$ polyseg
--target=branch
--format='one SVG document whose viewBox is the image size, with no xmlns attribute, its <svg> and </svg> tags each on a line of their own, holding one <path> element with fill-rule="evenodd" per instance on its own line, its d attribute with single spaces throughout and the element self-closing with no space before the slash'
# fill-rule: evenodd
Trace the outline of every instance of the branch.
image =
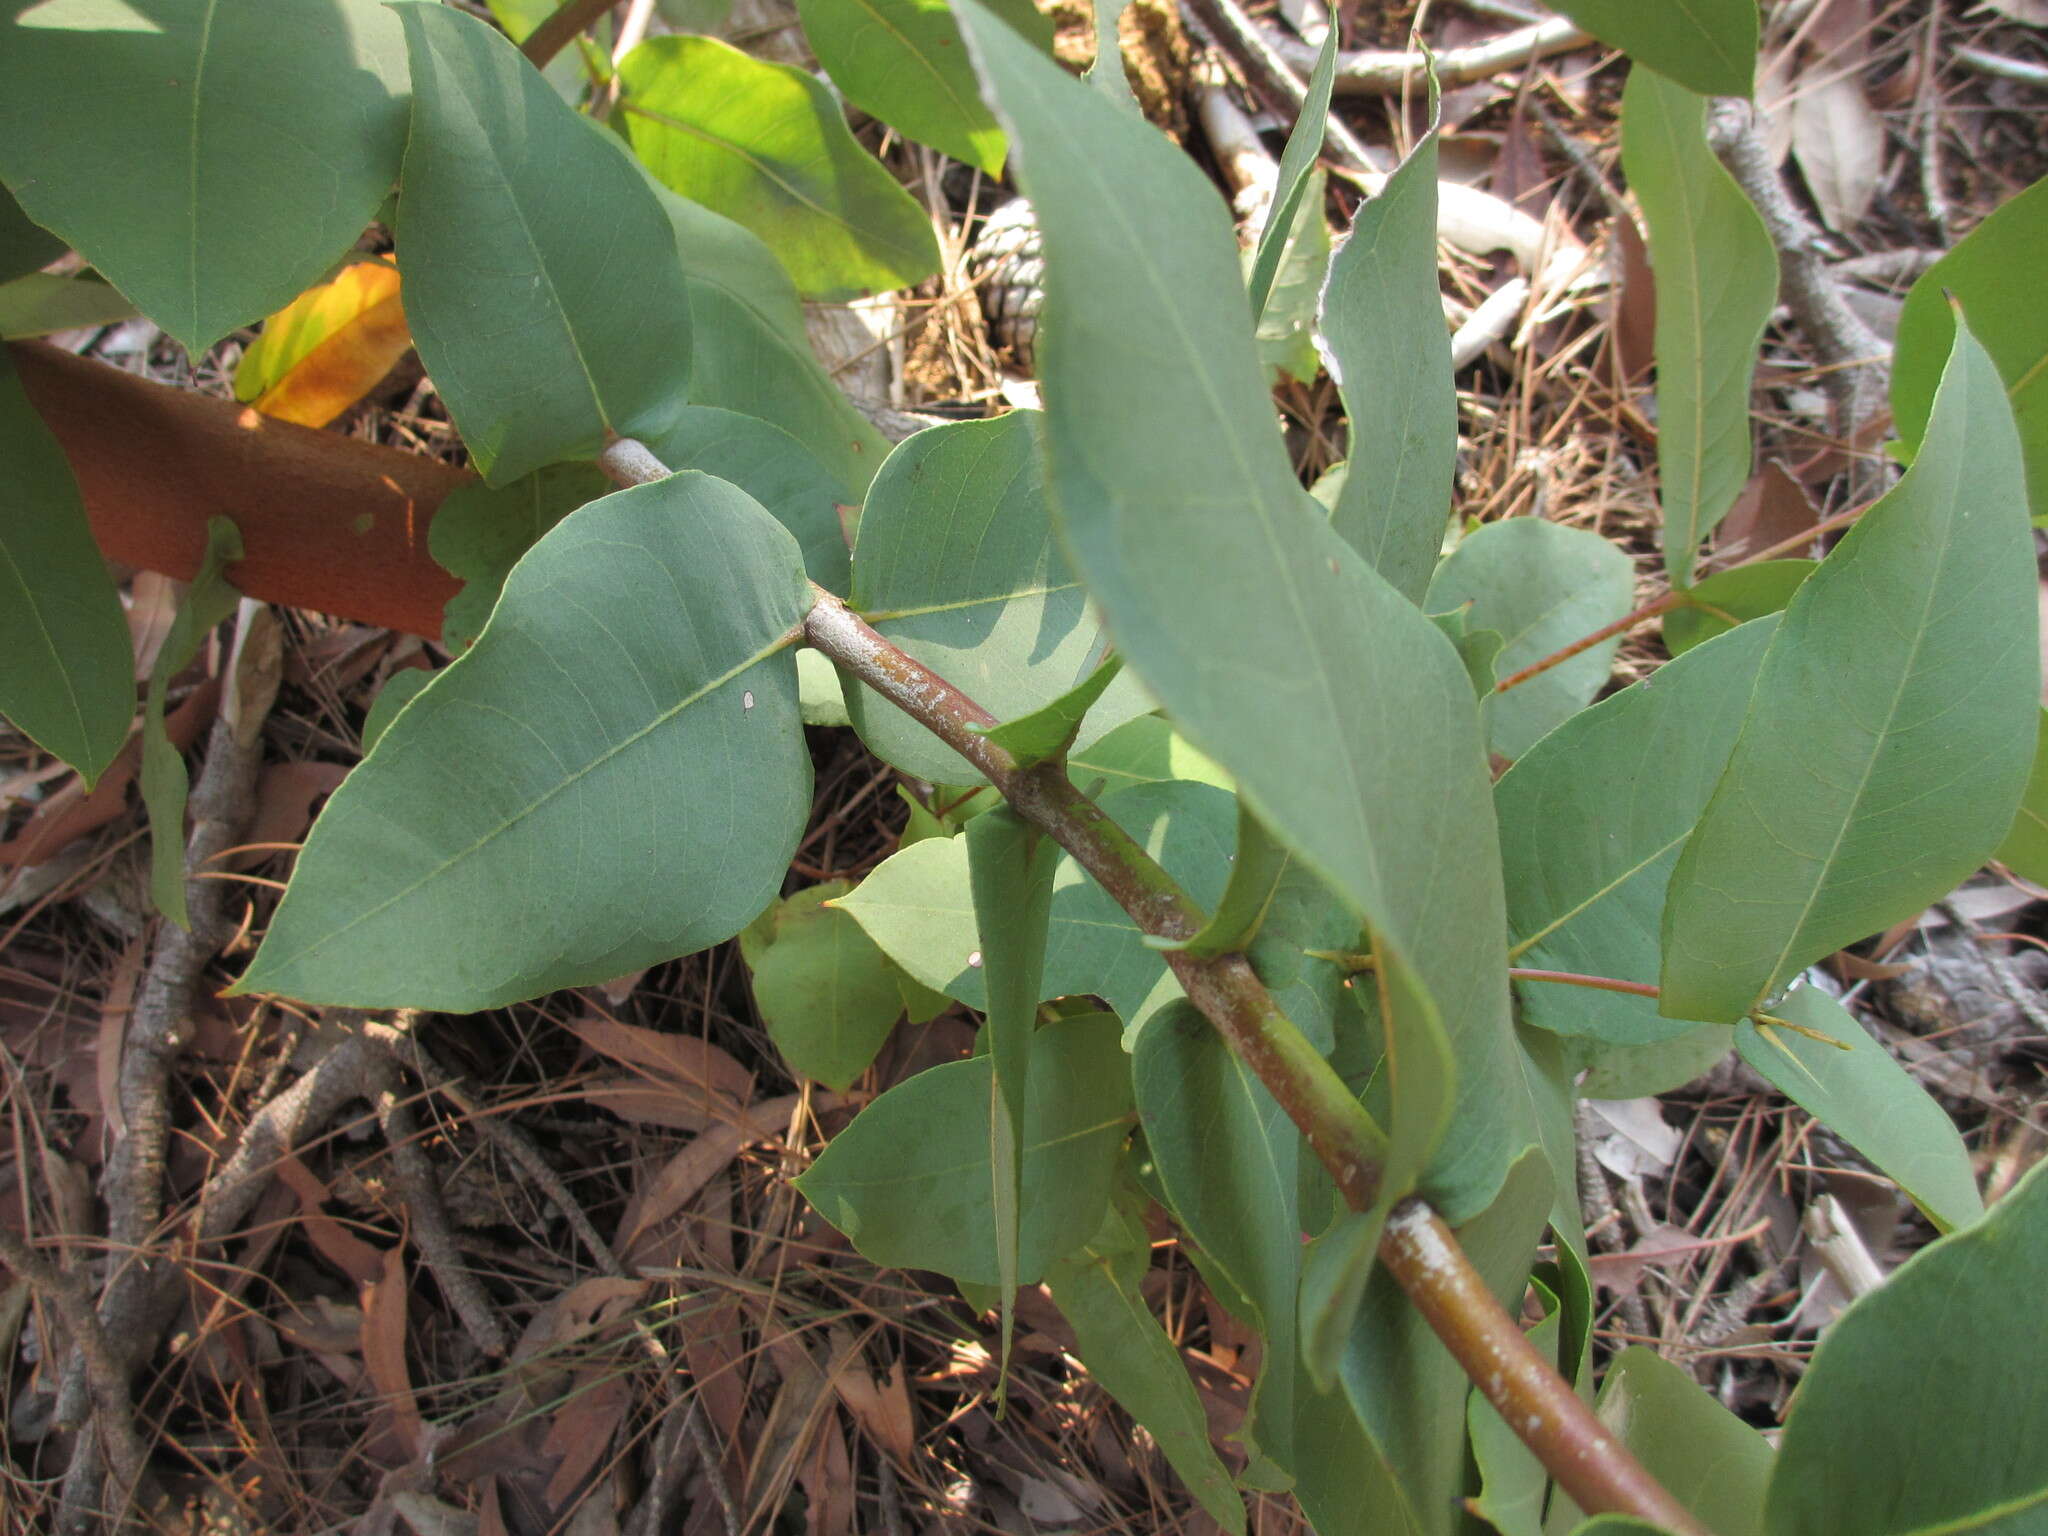
<svg viewBox="0 0 2048 1536">
<path fill-rule="evenodd" d="M 543 21 L 520 45 L 520 51 L 538 69 L 544 67 L 580 33 L 592 26 L 612 8 L 617 0 L 567 0 Z"/>
<path fill-rule="evenodd" d="M 1444 89 L 1492 77 L 1546 57 L 1588 46 L 1592 37 L 1567 19 L 1555 18 L 1514 30 L 1479 44 L 1433 54 L 1436 77 Z M 1418 50 L 1362 50 L 1339 52 L 1333 86 L 1335 96 L 1385 95 L 1426 89 L 1425 55 Z M 1266 33 L 1271 48 L 1292 68 L 1306 75 L 1314 66 L 1317 51 L 1298 39 L 1276 32 Z"/>
<path fill-rule="evenodd" d="M 1632 1514 L 1682 1536 L 1706 1536 L 1705 1529 L 1617 1442 L 1496 1301 L 1441 1219 L 1419 1198 L 1402 1201 L 1381 1240 L 1381 1259 L 1468 1375 L 1582 1510 Z M 966 757 L 1026 817 L 1073 855 L 1148 935 L 1183 941 L 1199 932 L 1207 919 L 1165 870 L 1071 783 L 1058 759 L 1026 769 L 979 731 L 998 723 L 994 716 L 942 677 L 900 650 L 830 594 L 815 588 L 817 600 L 804 626 L 807 641 Z M 1241 953 L 1206 960 L 1170 950 L 1166 956 L 1182 988 L 1295 1123 L 1355 1211 L 1372 1207 L 1379 1187 L 1386 1138 L 1343 1081 L 1282 1012 Z M 646 453 L 615 442 L 599 462 L 622 483 L 643 483 L 620 470 Z"/>
</svg>

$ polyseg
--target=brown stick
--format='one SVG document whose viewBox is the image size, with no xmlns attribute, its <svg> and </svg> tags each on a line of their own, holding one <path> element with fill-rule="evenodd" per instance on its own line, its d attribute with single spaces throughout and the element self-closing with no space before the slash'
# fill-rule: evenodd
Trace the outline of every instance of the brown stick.
<svg viewBox="0 0 2048 1536">
<path fill-rule="evenodd" d="M 1509 1424 L 1585 1511 L 1633 1514 L 1683 1536 L 1706 1536 L 1705 1529 L 1602 1427 L 1584 1402 L 1529 1343 L 1474 1271 L 1441 1219 L 1421 1200 L 1404 1200 L 1381 1242 L 1380 1256 L 1430 1325 Z M 1075 857 L 1148 934 L 1181 941 L 1200 932 L 1207 918 L 1164 870 L 1070 782 L 1058 758 L 1027 770 L 977 730 L 998 723 L 986 709 L 880 635 L 832 595 L 814 588 L 817 600 L 805 624 L 805 637 L 835 662 L 890 700 L 981 770 L 1019 811 Z M 1208 960 L 1170 950 L 1167 957 L 1182 987 L 1295 1123 L 1355 1211 L 1370 1209 L 1378 1190 L 1386 1140 L 1348 1087 L 1278 1007 L 1241 953 Z M 607 468 L 631 456 L 607 454 Z"/>
<path fill-rule="evenodd" d="M 536 68 L 545 67 L 577 35 L 592 26 L 612 8 L 617 0 L 565 0 L 564 4 L 546 18 L 520 45 L 521 51 Z"/>
</svg>

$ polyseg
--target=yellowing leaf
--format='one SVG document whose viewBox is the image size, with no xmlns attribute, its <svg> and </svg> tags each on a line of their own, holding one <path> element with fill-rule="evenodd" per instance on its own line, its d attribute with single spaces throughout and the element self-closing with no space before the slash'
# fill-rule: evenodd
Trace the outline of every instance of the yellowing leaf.
<svg viewBox="0 0 2048 1536">
<path fill-rule="evenodd" d="M 313 287 L 266 321 L 261 335 L 244 355 L 235 376 L 235 396 L 264 414 L 311 427 L 325 426 L 375 387 L 413 344 L 400 300 L 400 276 L 396 267 L 382 261 L 350 265 L 334 281 Z"/>
</svg>

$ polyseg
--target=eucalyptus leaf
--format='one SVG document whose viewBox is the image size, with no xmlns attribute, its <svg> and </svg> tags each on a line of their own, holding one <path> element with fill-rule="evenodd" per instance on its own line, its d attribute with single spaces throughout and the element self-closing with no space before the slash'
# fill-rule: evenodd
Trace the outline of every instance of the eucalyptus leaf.
<svg viewBox="0 0 2048 1536">
<path fill-rule="evenodd" d="M 402 709 L 434 680 L 438 673 L 420 668 L 409 667 L 393 673 L 379 690 L 366 712 L 361 734 L 361 749 L 367 756 Z"/>
<path fill-rule="evenodd" d="M 1485 1206 L 1531 1129 L 1506 1000 L 1504 924 L 1486 758 L 1462 666 L 1449 642 L 1319 518 L 1291 472 L 1257 361 L 1229 215 L 1211 183 L 1175 146 L 1033 52 L 972 0 L 956 0 L 964 32 L 1011 139 L 1014 165 L 1037 212 L 1047 251 L 1046 437 L 1062 539 L 1134 672 L 1195 744 L 1227 767 L 1260 820 L 1411 964 L 1448 1025 L 1461 1066 L 1460 1126 L 1446 1139 L 1428 1188 L 1454 1218 Z"/>
<path fill-rule="evenodd" d="M 90 277 L 63 277 L 40 273 L 30 273 L 0 284 L 0 339 L 22 339 L 70 329 L 105 325 L 129 318 L 137 313 L 136 306 L 112 285 Z"/>
<path fill-rule="evenodd" d="M 2048 1498 L 2048 1462 L 2038 1452 L 2048 1440 L 2048 1331 L 2038 1327 L 2039 1278 L 2048 1271 L 2048 1165 L 2038 1164 L 1981 1221 L 1920 1251 L 1876 1290 L 1859 1299 L 1824 1335 L 1788 1418 L 1767 1493 L 1764 1528 L 1768 1536 L 1893 1536 L 1975 1531 L 2013 1536 L 2038 1529 Z"/>
<path fill-rule="evenodd" d="M 11 192 L 0 184 L 0 283 L 6 283 L 24 275 L 35 274 L 63 254 L 69 248 L 64 241 L 30 219 L 23 211 Z"/>
<path fill-rule="evenodd" d="M 740 933 L 741 952 L 752 975 L 753 997 L 778 1051 L 796 1072 L 842 1092 L 870 1065 L 904 1008 L 896 968 L 848 915 L 826 903 L 850 888 L 847 881 L 833 881 L 806 888 L 773 904 Z"/>
<path fill-rule="evenodd" d="M 272 991 L 323 1003 L 470 1011 L 613 977 L 732 937 L 775 898 L 810 807 L 811 767 L 799 724 L 792 637 L 812 599 L 793 537 L 739 489 L 689 472 L 602 498 L 557 525 L 514 568 L 484 634 L 403 712 L 322 813 L 241 991 Z"/>
<path fill-rule="evenodd" d="M 1082 682 L 1039 709 L 987 729 L 985 733 L 991 742 L 1008 752 L 1020 768 L 1030 768 L 1063 752 L 1077 737 L 1086 714 L 1121 672 L 1121 658 L 1112 654 L 1095 668 Z"/>
<path fill-rule="evenodd" d="M 2022 877 L 2037 884 L 2048 882 L 2048 712 L 2043 712 L 2044 727 L 2038 734 L 2034 761 L 2018 812 L 2011 828 L 1995 857 Z"/>
<path fill-rule="evenodd" d="M 1331 237 L 1324 206 L 1325 175 L 1318 169 L 1311 172 L 1308 187 L 1294 209 L 1292 225 L 1281 245 L 1282 255 L 1260 313 L 1255 335 L 1261 359 L 1280 376 L 1305 384 L 1314 383 L 1321 365 L 1315 339 L 1319 300 L 1331 265 Z"/>
<path fill-rule="evenodd" d="M 1700 544 L 1728 513 L 1752 471 L 1749 390 L 1759 342 L 1778 294 L 1778 263 L 1774 247 L 1758 213 L 1707 145 L 1707 98 L 1673 81 L 1647 55 L 1637 54 L 1623 97 L 1623 164 L 1643 214 L 1657 300 L 1654 336 L 1659 461 L 1665 565 L 1674 588 L 1690 586 Z M 1749 40 L 1740 87 L 1719 86 L 1721 94 L 1748 94 L 1749 59 L 1754 55 L 1755 6 L 1748 0 L 1732 0 L 1748 14 Z M 1639 17 L 1683 15 L 1686 7 L 1645 6 L 1619 0 L 1616 7 Z"/>
<path fill-rule="evenodd" d="M 1782 611 L 1817 563 L 1806 559 L 1787 559 L 1739 566 L 1705 577 L 1683 593 L 1684 603 L 1664 616 L 1663 637 L 1667 648 L 1674 658 L 1741 623 Z"/>
<path fill-rule="evenodd" d="M 1591 1099 L 1628 1099 L 1665 1094 L 1696 1080 L 1726 1058 L 1734 1047 L 1732 1030 L 1721 1024 L 1704 1024 L 1681 1034 L 1640 1046 L 1616 1045 L 1594 1037 L 1563 1037 L 1567 1065 L 1573 1073 L 1580 1096 Z"/>
<path fill-rule="evenodd" d="M 31 220 L 60 236 L 196 357 L 233 329 L 276 311 L 322 277 L 360 235 L 397 177 L 406 133 L 407 54 L 393 10 L 368 0 L 10 0 L 0 53 L 0 175 Z"/>
<path fill-rule="evenodd" d="M 679 413 L 673 425 L 647 440 L 647 447 L 671 470 L 696 469 L 737 485 L 773 514 L 798 540 L 810 579 L 830 591 L 844 597 L 851 582 L 847 531 L 841 516 L 842 492 L 834 475 L 797 438 L 773 423 L 725 409 L 693 405 Z"/>
<path fill-rule="evenodd" d="M 633 150 L 665 186 L 746 226 L 770 245 L 806 298 L 847 299 L 915 284 L 939 269 L 941 256 L 927 215 L 876 159 L 855 140 L 829 90 L 800 69 L 755 59 L 713 38 L 671 35 L 645 40 L 621 61 L 618 72 L 626 90 L 620 109 Z"/>
<path fill-rule="evenodd" d="M 1379 191 L 1359 207 L 1349 236 L 1333 261 L 1321 303 L 1320 327 L 1330 371 L 1342 389 L 1350 435 L 1348 464 L 1331 512 L 1331 526 L 1410 601 L 1421 601 L 1444 539 L 1456 463 L 1457 413 L 1449 334 L 1442 313 L 1436 253 L 1438 143 L 1434 122 Z"/>
<path fill-rule="evenodd" d="M 234 612 L 241 597 L 225 578 L 226 567 L 244 556 L 241 535 L 229 519 L 217 517 L 208 520 L 206 550 L 152 667 L 142 713 L 139 786 L 150 824 L 150 901 L 163 916 L 183 929 L 191 928 L 185 885 L 187 876 L 185 822 L 189 782 L 182 755 L 169 736 L 164 720 L 169 681 L 193 663 L 208 634 Z"/>
<path fill-rule="evenodd" d="M 867 1105 L 794 1185 L 873 1264 L 933 1270 L 972 1285 L 998 1285 L 991 1171 L 992 1063 L 982 1055 L 926 1069 Z M 1018 1271 L 1022 1284 L 1037 1284 L 1051 1263 L 1078 1250 L 1100 1229 L 1119 1151 L 1128 1130 L 1131 1087 L 1114 1017 L 1097 1013 L 1068 1018 L 1040 1029 L 1033 1038 L 1022 1157 L 1023 1209 Z"/>
<path fill-rule="evenodd" d="M 1733 1022 L 1814 961 L 1935 901 L 1993 853 L 2010 827 L 2031 766 L 2040 688 L 2034 567 L 2017 438 L 2001 383 L 1984 351 L 1961 325 L 1922 450 L 1898 486 L 1861 518 L 1792 599 L 1760 669 L 1752 705 L 1721 781 L 1674 869 L 1664 914 L 1661 1009 L 1668 1017 Z"/>
<path fill-rule="evenodd" d="M 496 486 L 561 459 L 596 456 L 610 434 L 649 437 L 667 427 L 683 404 L 690 373 L 691 311 L 670 222 L 641 177 L 601 129 L 569 108 L 496 29 L 449 6 L 400 4 L 411 61 L 414 101 L 396 232 L 407 316 L 418 350 L 481 473 Z"/>
<path fill-rule="evenodd" d="M 852 606 L 887 639 L 945 677 L 1000 720 L 1011 721 L 1059 700 L 1096 673 L 1107 641 L 1055 539 L 1039 457 L 1037 412 L 1018 411 L 994 420 L 961 422 L 930 428 L 899 443 L 868 491 L 853 560 Z M 863 687 L 848 689 L 848 703 L 856 728 L 875 755 L 912 776 L 932 782 L 980 782 L 977 774 L 953 750 L 890 703 Z M 1153 705 L 1134 678 L 1119 674 L 1085 716 L 1076 743 L 1084 745 Z"/>
<path fill-rule="evenodd" d="M 429 550 L 435 561 L 465 584 L 444 606 L 441 642 L 457 656 L 475 642 L 488 620 L 509 571 L 529 548 L 572 511 L 607 494 L 612 485 L 603 472 L 588 464 L 557 464 L 540 469 L 497 488 L 481 483 L 462 485 L 448 495 L 437 509 L 428 530 Z"/>
<path fill-rule="evenodd" d="M 1474 1501 L 1474 1513 L 1487 1521 L 1500 1536 L 1542 1536 L 1544 1503 L 1550 1484 L 1547 1471 L 1476 1388 L 1467 1397 L 1467 1429 L 1480 1479 L 1480 1492 Z M 1562 1314 L 1554 1309 L 1525 1335 L 1549 1363 L 1557 1364 Z"/>
<path fill-rule="evenodd" d="M 1750 96 L 1758 46 L 1758 12 L 1753 0 L 1678 0 L 1674 3 L 1643 4 L 1641 0 L 1559 0 L 1555 8 L 1608 45 L 1626 52 L 1632 59 L 1703 95 Z"/>
<path fill-rule="evenodd" d="M 1891 381 L 1891 400 L 1896 427 L 1908 448 L 1917 451 L 1925 436 L 1954 331 L 1952 305 L 1959 305 L 1974 335 L 1982 341 L 2007 389 L 2019 430 L 2031 511 L 2036 520 L 2048 517 L 2048 311 L 2033 280 L 2043 249 L 2048 247 L 2048 178 L 2042 178 L 2000 206 L 1914 282 L 1899 317 Z"/>
<path fill-rule="evenodd" d="M 1068 758 L 1069 777 L 1092 796 L 1141 783 L 1181 780 L 1203 783 L 1231 792 L 1235 782 L 1216 763 L 1181 737 L 1164 717 L 1143 715 L 1116 728 L 1088 747 L 1071 751 Z"/>
<path fill-rule="evenodd" d="M 1317 225 L 1325 230 L 1324 245 L 1327 250 L 1327 228 L 1322 219 L 1321 179 L 1314 173 L 1325 135 L 1338 54 L 1337 28 L 1329 27 L 1308 82 L 1306 96 L 1285 144 L 1276 174 L 1271 206 L 1257 243 L 1247 285 L 1250 309 L 1255 318 L 1263 318 L 1287 244 L 1297 237 L 1299 210 L 1305 205 L 1314 206 Z"/>
<path fill-rule="evenodd" d="M 1150 1240 L 1140 1215 L 1113 1203 L 1097 1236 L 1079 1251 L 1051 1264 L 1046 1280 L 1055 1302 L 1075 1333 L 1077 1354 L 1089 1373 L 1148 1433 L 1205 1511 L 1234 1536 L 1241 1536 L 1246 1524 L 1244 1506 L 1210 1441 L 1207 1418 L 1178 1346 L 1168 1337 L 1140 1290 L 1150 1263 Z"/>
<path fill-rule="evenodd" d="M 1002 134 L 982 100 L 956 24 L 943 0 L 797 0 L 805 35 L 834 83 L 853 104 L 900 131 L 996 178 L 1001 175 L 1006 148 Z"/>
<path fill-rule="evenodd" d="M 1743 724 L 1759 666 L 1780 620 L 1768 617 L 1706 643 L 1638 683 L 1572 718 L 1515 763 L 1495 787 L 1515 963 L 1526 967 L 1653 984 L 1661 967 L 1660 921 L 1671 870 L 1712 794 Z M 1660 1016 L 1655 999 L 1565 985 L 1525 983 L 1518 988 L 1524 1021 L 1555 1033 L 1632 1047 L 1688 1035 L 1694 1026 Z"/>
<path fill-rule="evenodd" d="M 1984 1213 L 1970 1157 L 1953 1121 L 1916 1081 L 1833 997 L 1811 985 L 1800 987 L 1769 1009 L 1769 1017 L 1785 1019 L 1836 1042 L 1842 1049 L 1772 1024 L 1763 1015 L 1736 1025 L 1735 1046 L 1745 1062 L 1900 1185 L 1941 1232 L 1967 1226 Z"/>
<path fill-rule="evenodd" d="M 5 494 L 0 496 L 0 657 L 0 712 L 43 748 L 73 766 L 89 787 L 98 779 L 125 742 L 135 705 L 130 640 L 121 602 L 93 536 L 79 490 L 64 453 L 28 400 L 5 348 L 0 348 L 0 464 L 5 466 Z"/>
<path fill-rule="evenodd" d="M 1498 632 L 1503 643 L 1492 659 L 1497 680 L 1507 677 L 1626 615 L 1633 605 L 1633 566 L 1627 556 L 1605 537 L 1529 516 L 1489 523 L 1465 539 L 1437 569 L 1424 600 L 1425 611 L 1436 614 L 1464 608 L 1469 630 Z M 1617 635 L 1481 703 L 1491 749 L 1512 760 L 1588 704 L 1606 681 L 1621 640 Z"/>
</svg>

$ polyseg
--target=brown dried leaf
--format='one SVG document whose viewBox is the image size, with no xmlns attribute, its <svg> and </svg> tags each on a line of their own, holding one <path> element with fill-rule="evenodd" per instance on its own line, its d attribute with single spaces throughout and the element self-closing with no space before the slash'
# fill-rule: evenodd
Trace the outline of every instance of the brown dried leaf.
<svg viewBox="0 0 2048 1536">
<path fill-rule="evenodd" d="M 690 1200 L 750 1142 L 779 1138 L 802 1099 L 795 1094 L 759 1103 L 739 1113 L 735 1120 L 709 1127 L 662 1168 L 648 1184 L 636 1189 L 623 1217 L 615 1245 L 628 1266 L 654 1262 L 640 1247 L 671 1217 L 683 1210 Z M 814 1108 L 822 1112 L 837 1102 L 836 1095 L 816 1094 L 810 1099 Z"/>
<path fill-rule="evenodd" d="M 906 1472 L 912 1467 L 916 1449 L 915 1419 L 901 1362 L 892 1363 L 879 1377 L 844 1326 L 834 1325 L 828 1332 L 835 1355 L 848 1363 L 832 1377 L 833 1388 L 860 1428 Z"/>
<path fill-rule="evenodd" d="M 727 1118 L 731 1109 L 747 1102 L 753 1091 L 754 1075 L 728 1053 L 700 1037 L 657 1031 L 625 1024 L 614 1019 L 592 1016 L 571 1021 L 569 1027 L 592 1050 L 628 1068 L 654 1084 L 675 1089 L 685 1103 L 700 1105 L 708 1118 Z"/>
<path fill-rule="evenodd" d="M 1780 461 L 1771 460 L 1746 484 L 1715 534 L 1715 559 L 1718 564 L 1730 564 L 1776 546 L 1816 526 L 1821 519 L 1820 512 L 1799 482 Z"/>
<path fill-rule="evenodd" d="M 1870 17 L 1868 0 L 1831 0 L 1815 18 L 1808 51 L 1791 89 L 1789 128 L 1792 146 L 1824 223 L 1838 232 L 1853 229 L 1866 215 L 1883 177 L 1886 142 L 1884 122 L 1870 102 L 1864 82 L 1869 55 Z"/>
<path fill-rule="evenodd" d="M 410 1380 L 407 1358 L 406 1326 L 408 1306 L 408 1282 L 403 1259 L 403 1239 L 382 1255 L 379 1279 L 364 1287 L 361 1349 L 370 1383 L 380 1403 L 372 1422 L 402 1449 L 398 1460 L 420 1460 L 428 1445 L 426 1426 Z"/>
<path fill-rule="evenodd" d="M 631 1404 L 632 1392 L 626 1376 L 578 1371 L 572 1398 L 554 1415 L 541 1449 L 546 1454 L 560 1459 L 544 1491 L 544 1498 L 558 1514 L 566 1511 L 575 1494 L 607 1451 Z"/>
<path fill-rule="evenodd" d="M 264 769 L 258 782 L 256 812 L 245 840 L 245 850 L 221 861 L 226 868 L 238 871 L 253 869 L 280 850 L 268 845 L 301 843 L 312 823 L 317 802 L 334 793 L 350 770 L 345 765 L 315 761 L 274 763 Z"/>
<path fill-rule="evenodd" d="M 350 1231 L 344 1224 L 321 1209 L 332 1191 L 301 1159 L 287 1153 L 276 1163 L 277 1180 L 294 1194 L 299 1204 L 299 1222 L 316 1250 L 362 1288 L 376 1284 L 384 1272 L 386 1255 Z"/>
</svg>

